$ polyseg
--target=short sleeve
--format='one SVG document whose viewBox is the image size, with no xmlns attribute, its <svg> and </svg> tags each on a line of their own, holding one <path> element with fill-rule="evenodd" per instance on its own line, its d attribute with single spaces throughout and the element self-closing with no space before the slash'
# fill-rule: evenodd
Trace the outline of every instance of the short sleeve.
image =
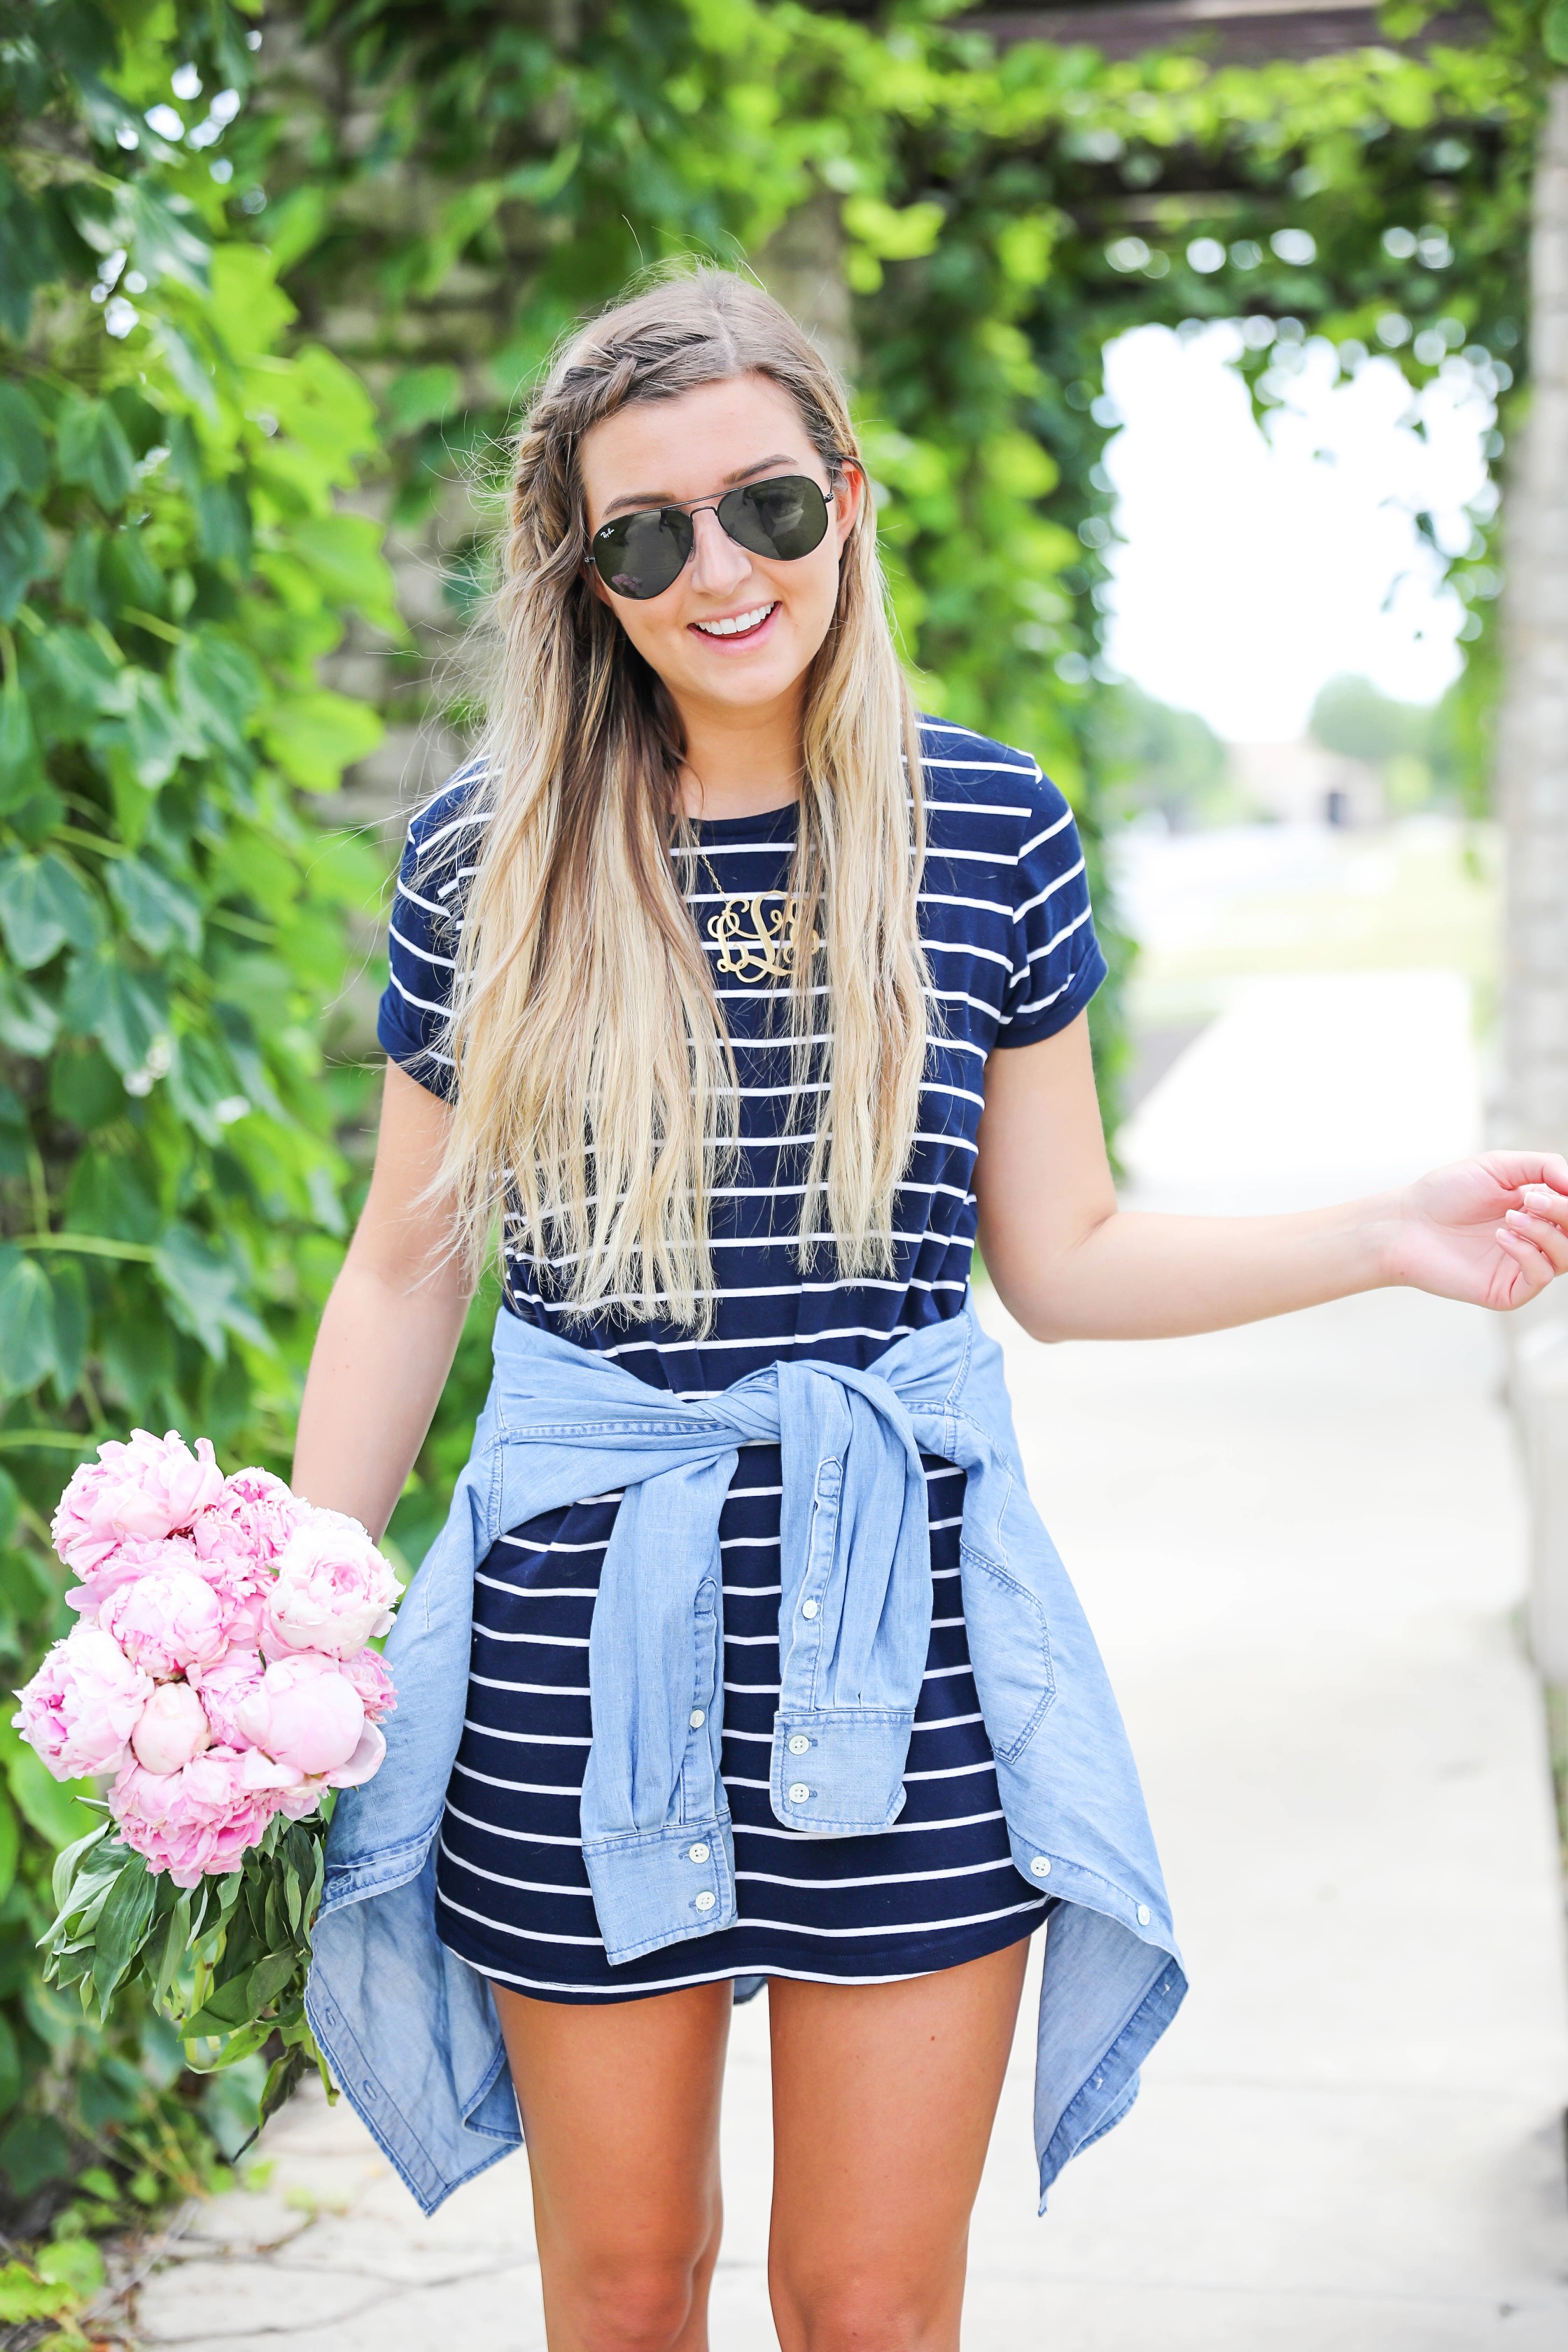
<svg viewBox="0 0 1568 2352">
<path fill-rule="evenodd" d="M 1056 786 L 1037 772 L 1030 815 L 1015 871 L 1013 971 L 1006 988 L 996 1043 L 1002 1048 L 1035 1044 L 1063 1030 L 1084 1010 L 1107 975 L 1107 965 L 1094 929 L 1083 850 L 1070 807 Z"/>
<path fill-rule="evenodd" d="M 461 776 L 416 814 L 410 825 L 399 867 L 389 925 L 388 948 L 389 977 L 378 1008 L 377 1037 L 388 1055 L 427 1089 L 446 1098 L 452 1091 L 453 1065 L 443 1043 L 450 1007 L 466 884 L 473 869 L 473 856 L 483 814 L 469 807 L 475 777 Z"/>
</svg>

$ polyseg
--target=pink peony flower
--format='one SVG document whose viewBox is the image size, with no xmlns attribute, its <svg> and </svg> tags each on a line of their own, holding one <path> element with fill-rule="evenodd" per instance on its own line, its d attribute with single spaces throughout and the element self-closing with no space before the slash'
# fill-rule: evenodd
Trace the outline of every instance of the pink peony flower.
<svg viewBox="0 0 1568 2352">
<path fill-rule="evenodd" d="M 110 1806 L 123 1842 L 144 1856 L 154 1872 L 167 1872 L 176 1885 L 193 1888 L 204 1875 L 226 1874 L 241 1867 L 245 1853 L 258 1843 L 283 1797 L 298 1788 L 298 1775 L 253 1749 L 241 1752 L 215 1745 L 175 1771 L 156 1775 L 128 1759 L 110 1790 Z"/>
<path fill-rule="evenodd" d="M 198 1690 L 216 1743 L 240 1750 L 253 1744 L 239 1728 L 236 1712 L 242 1701 L 259 1686 L 265 1664 L 256 1648 L 233 1645 L 213 1664 L 195 1665 L 188 1671 L 191 1683 Z"/>
<path fill-rule="evenodd" d="M 247 1563 L 269 1564 L 281 1551 L 308 1510 L 280 1478 L 264 1470 L 253 1468 L 237 1471 L 226 1481 L 220 1496 L 194 1523 L 193 1531 L 196 1550 L 203 1559 L 242 1560 Z"/>
<path fill-rule="evenodd" d="M 149 1773 L 162 1776 L 180 1769 L 211 1744 L 211 1729 L 200 1697 L 188 1682 L 170 1682 L 157 1685 L 148 1699 L 132 1734 L 130 1742 L 137 1762 Z"/>
<path fill-rule="evenodd" d="M 294 1766 L 307 1777 L 317 1778 L 346 1764 L 357 1748 L 364 1726 L 364 1706 L 352 1681 L 329 1659 L 313 1653 L 289 1656 L 268 1664 L 258 1686 L 235 1709 L 237 1721 L 247 1738 L 279 1762 Z"/>
<path fill-rule="evenodd" d="M 378 1726 L 367 1720 L 353 1752 L 342 1764 L 324 1775 L 325 1785 L 336 1789 L 355 1787 L 369 1780 L 379 1769 L 386 1755 L 386 1741 Z"/>
<path fill-rule="evenodd" d="M 193 1543 L 185 1537 L 150 1538 L 132 1535 L 121 1541 L 96 1570 L 87 1574 L 84 1581 L 66 1593 L 67 1603 L 87 1622 L 96 1622 L 106 1601 L 120 1588 L 159 1570 L 195 1570 L 199 1566 Z"/>
<path fill-rule="evenodd" d="M 342 1671 L 353 1685 L 363 1702 L 367 1720 L 376 1722 L 393 1710 L 396 1704 L 394 1680 L 381 1654 L 366 1647 L 342 1661 Z"/>
<path fill-rule="evenodd" d="M 78 1625 L 66 1639 L 54 1644 L 33 1678 L 16 1695 L 21 1704 L 11 1722 L 58 1780 L 117 1769 L 122 1760 L 127 1742 L 153 1691 L 152 1678 L 140 1664 L 134 1663 L 106 1631 L 92 1625 Z"/>
<path fill-rule="evenodd" d="M 266 1649 L 274 1657 L 290 1652 L 315 1651 L 342 1660 L 359 1651 L 369 1639 L 389 1630 L 399 1588 L 394 1573 L 360 1523 L 343 1514 L 311 1507 L 277 1560 L 277 1580 L 268 1598 Z"/>
<path fill-rule="evenodd" d="M 269 1566 L 237 1553 L 229 1557 L 216 1554 L 194 1559 L 191 1565 L 219 1598 L 229 1643 L 255 1650 L 259 1645 L 266 1625 L 266 1599 L 274 1580 Z"/>
<path fill-rule="evenodd" d="M 100 1622 L 132 1658 L 159 1680 L 168 1679 L 187 1666 L 216 1663 L 228 1644 L 222 1599 L 200 1576 L 184 1568 L 155 1570 L 111 1594 L 100 1612 Z"/>
<path fill-rule="evenodd" d="M 197 1515 L 216 1502 L 224 1487 L 209 1440 L 199 1439 L 194 1455 L 176 1432 L 161 1439 L 138 1429 L 128 1443 L 109 1440 L 98 1448 L 98 1462 L 80 1465 L 68 1484 L 50 1530 L 59 1557 L 80 1573 L 89 1576 L 126 1536 L 161 1538 L 189 1528 Z"/>
</svg>

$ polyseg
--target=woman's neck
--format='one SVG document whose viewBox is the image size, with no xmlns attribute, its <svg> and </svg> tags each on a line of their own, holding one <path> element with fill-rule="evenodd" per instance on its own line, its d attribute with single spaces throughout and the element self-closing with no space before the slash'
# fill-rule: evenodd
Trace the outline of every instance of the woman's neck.
<svg viewBox="0 0 1568 2352">
<path fill-rule="evenodd" d="M 791 804 L 798 799 L 803 761 L 799 702 L 792 697 L 788 708 L 681 709 L 687 748 L 681 772 L 682 808 L 688 818 L 713 820 L 752 815 Z"/>
</svg>

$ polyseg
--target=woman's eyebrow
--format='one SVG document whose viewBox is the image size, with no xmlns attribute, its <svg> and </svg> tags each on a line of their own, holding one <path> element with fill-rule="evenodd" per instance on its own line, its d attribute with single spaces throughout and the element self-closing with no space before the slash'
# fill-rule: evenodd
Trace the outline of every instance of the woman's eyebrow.
<svg viewBox="0 0 1568 2352">
<path fill-rule="evenodd" d="M 674 499 L 668 492 L 647 490 L 620 496 L 608 501 L 603 511 L 606 520 L 624 509 L 631 510 L 687 503 Z M 742 483 L 771 467 L 795 465 L 799 461 L 784 452 L 763 457 L 722 477 L 721 487 L 726 488 Z"/>
</svg>

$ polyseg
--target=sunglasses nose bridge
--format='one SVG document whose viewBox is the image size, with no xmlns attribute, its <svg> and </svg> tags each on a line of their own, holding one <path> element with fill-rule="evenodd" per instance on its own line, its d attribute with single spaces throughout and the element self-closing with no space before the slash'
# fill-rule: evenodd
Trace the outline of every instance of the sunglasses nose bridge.
<svg viewBox="0 0 1568 2352">
<path fill-rule="evenodd" d="M 719 500 L 714 500 L 689 509 L 693 542 L 691 559 L 694 585 L 720 585 L 734 581 L 750 570 L 750 558 L 744 547 L 726 530 L 718 514 Z M 705 524 L 699 524 L 699 516 L 709 518 Z"/>
</svg>

